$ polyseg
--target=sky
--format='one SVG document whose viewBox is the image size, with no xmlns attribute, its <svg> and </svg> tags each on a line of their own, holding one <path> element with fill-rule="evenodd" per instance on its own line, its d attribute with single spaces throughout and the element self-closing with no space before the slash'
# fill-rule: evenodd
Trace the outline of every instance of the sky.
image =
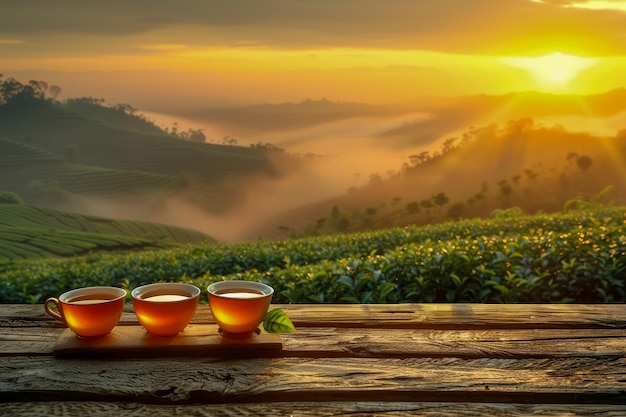
<svg viewBox="0 0 626 417">
<path fill-rule="evenodd" d="M 377 103 L 408 102 L 424 97 L 475 94 L 501 94 L 513 91 L 536 90 L 558 93 L 594 94 L 626 86 L 626 0 L 448 0 L 426 1 L 404 0 L 179 0 L 110 0 L 103 2 L 76 0 L 0 0 L 0 73 L 24 82 L 32 78 L 61 86 L 61 98 L 93 96 L 115 103 L 128 103 L 142 110 L 166 112 L 174 107 L 191 109 L 203 106 L 300 101 L 307 98 Z"/>
</svg>

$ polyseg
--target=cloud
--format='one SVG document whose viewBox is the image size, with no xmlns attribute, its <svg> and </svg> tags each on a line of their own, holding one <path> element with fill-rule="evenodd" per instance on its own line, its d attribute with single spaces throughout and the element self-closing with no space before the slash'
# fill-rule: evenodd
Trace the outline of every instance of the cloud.
<svg viewBox="0 0 626 417">
<path fill-rule="evenodd" d="M 611 1 L 601 1 L 591 0 L 589 1 L 585 1 L 573 2 L 565 7 L 577 8 L 581 9 L 600 10 L 613 10 L 617 11 L 626 12 L 626 1 L 621 1 L 617 0 Z"/>
<path fill-rule="evenodd" d="M 337 47 L 386 48 L 432 50 L 460 53 L 505 53 L 513 47 L 531 49 L 553 41 L 567 39 L 573 44 L 583 36 L 601 37 L 606 50 L 626 50 L 621 41 L 626 27 L 626 17 L 623 13 L 580 9 L 580 5 L 606 4 L 610 2 L 581 2 L 550 0 L 447 0 L 427 1 L 401 0 L 241 0 L 237 1 L 205 0 L 183 0 L 179 1 L 157 0 L 90 2 L 71 0 L 12 2 L 0 0 L 3 12 L 0 16 L 0 39 L 51 37 L 48 43 L 53 43 L 56 37 L 62 38 L 87 36 L 95 39 L 94 49 L 110 41 L 104 38 L 115 37 L 115 46 L 122 48 L 137 36 L 143 43 L 182 44 L 193 46 L 218 46 L 259 45 L 274 48 L 295 48 L 299 49 Z M 525 43 L 510 42 L 527 37 Z"/>
<path fill-rule="evenodd" d="M 24 42 L 23 40 L 17 39 L 4 39 L 0 38 L 0 45 L 16 45 L 23 44 Z"/>
</svg>

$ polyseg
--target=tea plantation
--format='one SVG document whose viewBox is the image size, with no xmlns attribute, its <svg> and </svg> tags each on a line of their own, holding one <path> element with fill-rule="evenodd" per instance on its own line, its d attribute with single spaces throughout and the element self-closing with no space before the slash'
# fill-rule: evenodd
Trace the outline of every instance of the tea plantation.
<svg viewBox="0 0 626 417">
<path fill-rule="evenodd" d="M 626 207 L 606 207 L 597 209 L 551 214 L 465 220 L 430 226 L 397 228 L 379 231 L 280 241 L 264 241 L 234 245 L 218 244 L 182 245 L 170 249 L 114 254 L 92 254 L 82 257 L 5 261 L 0 263 L 0 303 L 39 303 L 68 289 L 91 285 L 113 285 L 130 289 L 143 284 L 162 281 L 177 281 L 195 283 L 204 291 L 209 283 L 225 279 L 239 279 L 263 281 L 276 289 L 273 303 L 390 303 L 423 302 L 546 303 L 622 303 L 626 301 Z"/>
<path fill-rule="evenodd" d="M 165 248 L 184 243 L 199 243 L 204 241 L 215 242 L 213 238 L 198 231 L 154 223 L 138 221 L 128 221 L 81 215 L 20 204 L 0 204 L 0 261 L 23 259 L 33 259 L 45 257 L 66 257 L 100 251 L 123 251 L 153 248 Z"/>
</svg>

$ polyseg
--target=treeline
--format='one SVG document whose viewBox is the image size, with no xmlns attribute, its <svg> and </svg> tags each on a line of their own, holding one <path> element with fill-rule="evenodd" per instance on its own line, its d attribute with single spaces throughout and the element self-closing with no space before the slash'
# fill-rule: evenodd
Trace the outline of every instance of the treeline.
<svg viewBox="0 0 626 417">
<path fill-rule="evenodd" d="M 61 94 L 61 88 L 56 85 L 50 85 L 44 81 L 29 80 L 25 85 L 21 83 L 12 77 L 5 79 L 3 78 L 3 74 L 0 74 L 0 105 L 18 101 L 41 100 L 47 99 L 54 100 Z"/>
<path fill-rule="evenodd" d="M 471 128 L 460 137 L 445 140 L 439 150 L 434 152 L 423 152 L 409 156 L 409 163 L 405 163 L 397 172 L 388 172 L 386 177 L 376 174 L 371 175 L 367 184 L 359 188 L 353 187 L 347 191 L 356 200 L 366 194 L 377 195 L 386 189 L 401 189 L 403 194 L 358 208 L 334 205 L 326 217 L 322 217 L 298 230 L 283 225 L 278 227 L 284 237 L 295 237 L 354 232 L 410 225 L 423 225 L 467 218 L 488 218 L 497 213 L 519 213 L 530 214 L 559 211 L 573 202 L 594 201 L 599 194 L 606 198 L 613 185 L 600 175 L 589 175 L 596 162 L 592 156 L 572 151 L 563 151 L 560 161 L 556 160 L 551 165 L 538 163 L 526 167 L 503 178 L 486 178 L 481 181 L 468 182 L 463 196 L 449 192 L 443 184 L 441 190 L 415 198 L 411 196 L 412 179 L 430 175 L 446 166 L 448 158 L 462 159 L 465 147 L 482 147 L 487 151 L 494 142 L 505 143 L 512 138 L 516 139 L 537 134 L 552 135 L 563 133 L 564 129 L 559 126 L 547 128 L 537 124 L 530 118 L 509 121 L 504 126 L 492 125 L 480 128 Z M 347 205 L 351 201 L 346 197 Z M 415 195 L 422 190 L 417 189 Z"/>
</svg>

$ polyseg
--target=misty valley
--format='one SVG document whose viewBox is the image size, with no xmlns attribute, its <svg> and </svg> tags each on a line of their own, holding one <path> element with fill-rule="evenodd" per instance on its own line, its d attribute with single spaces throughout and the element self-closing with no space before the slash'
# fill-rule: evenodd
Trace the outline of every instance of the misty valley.
<svg viewBox="0 0 626 417">
<path fill-rule="evenodd" d="M 109 284 L 129 288 L 161 280 L 191 282 L 203 287 L 214 281 L 235 278 L 267 282 L 276 289 L 275 302 L 320 302 L 396 303 L 405 302 L 625 302 L 624 277 L 626 265 L 626 90 L 619 89 L 596 95 L 553 95 L 534 92 L 428 99 L 403 104 L 369 104 L 307 99 L 293 103 L 207 108 L 173 115 L 189 125 L 169 124 L 127 104 L 109 104 L 93 97 L 58 99 L 62 88 L 41 82 L 0 79 L 0 303 L 39 303 L 64 288 Z"/>
</svg>

